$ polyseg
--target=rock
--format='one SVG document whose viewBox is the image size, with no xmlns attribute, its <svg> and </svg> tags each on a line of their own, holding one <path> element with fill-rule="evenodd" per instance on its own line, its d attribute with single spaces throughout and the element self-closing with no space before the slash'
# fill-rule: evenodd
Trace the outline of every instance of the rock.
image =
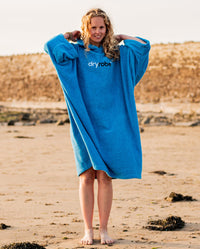
<svg viewBox="0 0 200 249">
<path fill-rule="evenodd" d="M 66 123 L 70 123 L 70 121 L 68 117 L 66 118 L 63 119 L 63 118 L 57 121 L 56 125 L 59 126 L 60 125 L 64 125 Z"/>
<path fill-rule="evenodd" d="M 28 123 L 23 123 L 23 126 L 35 126 L 37 124 L 34 122 L 26 122 Z"/>
<path fill-rule="evenodd" d="M 167 125 L 165 126 L 170 125 L 172 124 L 172 122 L 168 117 L 164 116 L 157 116 L 159 117 L 155 117 L 153 120 L 153 122 L 157 124 L 158 125 Z"/>
<path fill-rule="evenodd" d="M 191 127 L 200 126 L 200 121 L 189 121 L 191 122 L 187 121 L 189 122 L 179 122 L 175 123 L 175 127 L 176 126 Z"/>
<path fill-rule="evenodd" d="M 51 118 L 47 119 L 43 119 L 38 122 L 41 124 L 46 124 L 55 123 L 58 121 L 54 119 L 49 119 Z"/>
<path fill-rule="evenodd" d="M 23 113 L 21 119 L 23 121 L 28 121 L 30 118 L 30 113 Z"/>
<path fill-rule="evenodd" d="M 181 218 L 181 217 L 174 216 L 170 216 L 165 219 L 161 220 L 162 219 L 156 220 L 152 220 L 148 222 L 149 225 L 143 228 L 145 228 L 151 230 L 169 231 L 174 231 L 172 230 L 180 229 L 184 227 L 185 223 Z"/>
<path fill-rule="evenodd" d="M 190 124 L 191 127 L 198 126 L 200 126 L 200 120 L 196 121 L 195 121 Z"/>
<path fill-rule="evenodd" d="M 144 132 L 144 128 L 142 127 L 140 127 L 140 133 L 143 133 Z"/>
<path fill-rule="evenodd" d="M 65 120 L 65 123 L 70 123 L 70 120 L 68 116 Z"/>
<path fill-rule="evenodd" d="M 7 125 L 10 126 L 14 126 L 15 125 L 15 121 L 13 120 L 9 120 L 11 121 L 8 121 Z"/>
<path fill-rule="evenodd" d="M 62 120 L 58 120 L 56 124 L 58 126 L 66 124 L 64 123 L 66 122 Z"/>
<path fill-rule="evenodd" d="M 150 115 L 146 117 L 141 121 L 141 124 L 150 124 L 151 119 L 155 116 L 152 115 Z"/>
<path fill-rule="evenodd" d="M 170 202 L 185 201 L 195 201 L 197 200 L 192 198 L 194 197 L 190 196 L 183 196 L 182 194 L 178 194 L 174 192 L 171 192 L 169 196 L 170 197 L 165 197 L 165 201 L 166 200 Z"/>
<path fill-rule="evenodd" d="M 45 249 L 45 247 L 39 245 L 34 243 L 26 242 L 22 242 L 24 243 L 14 243 L 7 245 L 6 245 L 0 248 L 3 249 Z"/>
</svg>

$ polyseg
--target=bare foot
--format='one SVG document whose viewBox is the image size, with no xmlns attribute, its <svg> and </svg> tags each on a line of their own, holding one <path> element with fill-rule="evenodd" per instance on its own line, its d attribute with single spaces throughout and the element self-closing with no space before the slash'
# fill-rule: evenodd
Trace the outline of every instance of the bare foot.
<svg viewBox="0 0 200 249">
<path fill-rule="evenodd" d="M 89 230 L 85 230 L 85 235 L 81 240 L 81 244 L 86 245 L 92 245 L 93 243 L 93 229 L 87 229 Z"/>
<path fill-rule="evenodd" d="M 100 230 L 101 244 L 113 244 L 114 242 L 114 240 L 108 236 L 108 234 L 106 230 Z"/>
</svg>

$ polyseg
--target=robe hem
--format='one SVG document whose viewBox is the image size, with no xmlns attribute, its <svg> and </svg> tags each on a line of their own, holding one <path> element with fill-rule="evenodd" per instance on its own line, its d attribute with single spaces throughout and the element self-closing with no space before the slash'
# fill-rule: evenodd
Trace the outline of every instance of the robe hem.
<svg viewBox="0 0 200 249">
<path fill-rule="evenodd" d="M 79 173 L 78 172 L 78 177 L 86 171 L 91 168 L 93 168 L 95 170 L 99 170 L 104 171 L 107 175 L 113 179 L 120 179 L 124 180 L 129 179 L 142 179 L 142 176 L 140 175 L 135 175 L 135 174 L 127 176 L 120 176 L 122 177 L 118 176 L 116 177 L 109 175 L 107 171 L 105 170 L 100 169 L 96 169 L 92 166 L 87 169 Z"/>
</svg>

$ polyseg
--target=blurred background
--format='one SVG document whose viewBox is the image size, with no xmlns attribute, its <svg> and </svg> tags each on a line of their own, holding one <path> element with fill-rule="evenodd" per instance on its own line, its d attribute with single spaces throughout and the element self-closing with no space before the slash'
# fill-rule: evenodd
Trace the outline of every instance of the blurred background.
<svg viewBox="0 0 200 249">
<path fill-rule="evenodd" d="M 1 145 L 0 168 L 0 201 L 1 205 L 0 220 L 10 228 L 0 232 L 0 247 L 5 244 L 24 241 L 33 241 L 45 246 L 49 249 L 66 248 L 80 248 L 78 241 L 82 233 L 82 227 L 78 196 L 78 180 L 75 170 L 75 165 L 69 134 L 69 119 L 61 87 L 56 72 L 48 55 L 43 52 L 44 43 L 57 34 L 80 29 L 82 16 L 91 8 L 99 7 L 105 10 L 110 17 L 113 24 L 115 33 L 122 33 L 146 38 L 152 43 L 147 71 L 135 90 L 135 96 L 143 150 L 143 181 L 117 181 L 110 226 L 115 238 L 120 238 L 117 242 L 117 248 L 171 248 L 175 249 L 186 248 L 200 248 L 199 244 L 200 228 L 199 201 L 186 203 L 167 203 L 165 199 L 171 192 L 186 195 L 193 195 L 195 199 L 200 200 L 199 148 L 200 144 L 200 103 L 200 0 L 141 0 L 55 0 L 0 0 L 0 137 Z M 149 218 L 165 218 L 168 214 L 182 217 L 186 224 L 185 229 L 171 232 L 149 231 L 143 229 Z M 96 229 L 100 226 L 95 219 Z"/>
<path fill-rule="evenodd" d="M 200 41 L 200 31 L 199 33 L 200 17 L 199 13 L 200 5 L 200 0 L 170 0 L 166 1 L 152 0 L 134 1 L 136 0 L 125 0 L 121 1 L 117 0 L 75 0 L 28 0 L 7 0 L 0 3 L 0 28 L 1 32 L 0 47 L 0 55 L 6 55 L 24 53 L 29 53 L 42 52 L 44 43 L 51 37 L 57 34 L 76 29 L 80 29 L 81 23 L 81 18 L 90 8 L 99 7 L 103 9 L 107 12 L 111 19 L 116 33 L 123 33 L 132 35 L 143 36 L 150 40 L 152 44 L 159 43 L 194 41 Z"/>
</svg>

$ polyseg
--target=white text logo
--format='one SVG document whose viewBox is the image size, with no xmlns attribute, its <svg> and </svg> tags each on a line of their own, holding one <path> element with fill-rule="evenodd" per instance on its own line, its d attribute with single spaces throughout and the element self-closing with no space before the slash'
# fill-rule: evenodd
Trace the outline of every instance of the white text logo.
<svg viewBox="0 0 200 249">
<path fill-rule="evenodd" d="M 100 67 L 110 67 L 111 66 L 111 62 L 105 62 L 107 61 L 101 62 L 92 62 L 92 61 L 88 63 L 88 66 L 97 68 Z"/>
</svg>

